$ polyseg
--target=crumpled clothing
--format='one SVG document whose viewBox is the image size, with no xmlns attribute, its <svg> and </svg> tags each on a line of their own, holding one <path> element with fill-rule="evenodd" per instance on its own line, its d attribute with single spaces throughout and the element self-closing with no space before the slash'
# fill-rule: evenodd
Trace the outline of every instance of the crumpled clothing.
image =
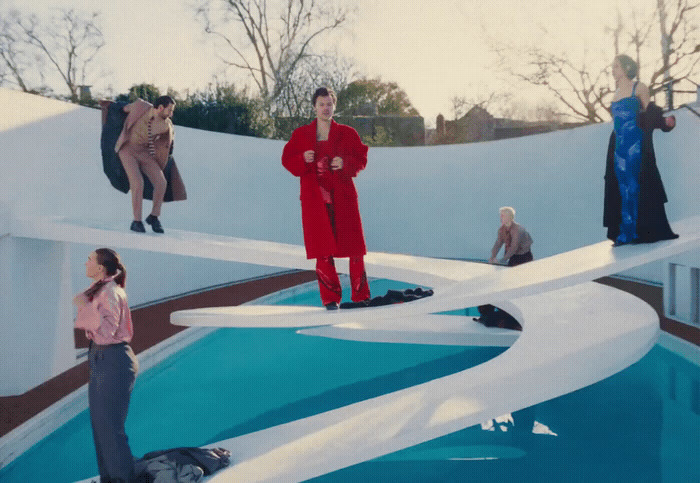
<svg viewBox="0 0 700 483">
<path fill-rule="evenodd" d="M 201 480 L 204 475 L 203 469 L 193 464 L 178 465 L 176 461 L 171 459 L 165 454 L 148 460 L 141 460 L 143 467 L 137 462 L 136 467 L 136 471 L 141 481 L 147 481 L 150 483 L 195 483 Z"/>
<path fill-rule="evenodd" d="M 434 293 L 432 289 L 425 290 L 420 287 L 413 289 L 407 289 L 402 291 L 394 290 L 388 290 L 386 295 L 374 297 L 367 302 L 345 302 L 339 305 L 341 309 L 352 308 L 373 307 L 401 303 L 408 302 L 433 295 Z"/>
<path fill-rule="evenodd" d="M 230 451 L 222 448 L 209 449 L 196 447 L 183 447 L 147 453 L 143 458 L 135 460 L 134 469 L 136 481 L 147 483 L 164 483 L 177 482 L 187 483 L 200 481 L 204 475 L 209 475 L 230 464 Z"/>
</svg>

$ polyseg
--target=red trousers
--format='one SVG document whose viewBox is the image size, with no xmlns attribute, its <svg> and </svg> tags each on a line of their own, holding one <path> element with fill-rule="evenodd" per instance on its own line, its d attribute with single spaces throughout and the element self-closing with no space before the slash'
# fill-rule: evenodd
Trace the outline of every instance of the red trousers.
<svg viewBox="0 0 700 483">
<path fill-rule="evenodd" d="M 336 269 L 333 256 L 317 258 L 316 267 L 316 271 L 320 292 L 321 300 L 323 305 L 335 302 L 340 303 L 342 296 L 342 290 Z M 352 294 L 352 301 L 357 302 L 363 301 L 370 298 L 370 292 L 364 265 L 363 256 L 349 257 L 349 266 Z"/>
</svg>

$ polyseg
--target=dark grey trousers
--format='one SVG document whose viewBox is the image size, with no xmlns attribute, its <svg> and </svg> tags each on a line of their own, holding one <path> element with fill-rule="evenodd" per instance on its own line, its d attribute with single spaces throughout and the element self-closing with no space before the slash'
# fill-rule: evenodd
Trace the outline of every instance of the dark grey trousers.
<svg viewBox="0 0 700 483">
<path fill-rule="evenodd" d="M 138 369 L 138 362 L 130 346 L 126 343 L 102 346 L 91 342 L 89 352 L 89 409 L 100 477 L 102 482 L 129 482 L 133 477 L 134 462 L 125 431 L 125 425 L 131 394 Z"/>
</svg>

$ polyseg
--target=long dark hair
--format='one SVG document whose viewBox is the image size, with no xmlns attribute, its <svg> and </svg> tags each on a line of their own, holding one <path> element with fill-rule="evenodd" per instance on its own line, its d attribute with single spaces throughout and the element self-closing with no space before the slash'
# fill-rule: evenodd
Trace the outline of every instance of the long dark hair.
<svg viewBox="0 0 700 483">
<path fill-rule="evenodd" d="M 126 280 L 126 270 L 124 266 L 121 262 L 119 256 L 115 251 L 108 248 L 99 248 L 95 250 L 96 258 L 96 262 L 100 265 L 105 267 L 106 271 L 106 275 L 110 276 L 115 275 L 119 270 L 119 274 L 114 279 L 115 282 L 124 289 Z M 84 295 L 86 295 L 89 301 L 92 301 L 94 297 L 106 283 L 106 281 L 102 280 L 95 283 L 85 290 Z"/>
</svg>

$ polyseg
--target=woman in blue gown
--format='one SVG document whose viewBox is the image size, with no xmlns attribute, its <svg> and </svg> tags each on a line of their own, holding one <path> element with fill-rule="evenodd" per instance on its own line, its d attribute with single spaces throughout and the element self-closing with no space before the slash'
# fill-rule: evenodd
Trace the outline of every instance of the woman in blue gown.
<svg viewBox="0 0 700 483">
<path fill-rule="evenodd" d="M 667 199 L 656 164 L 652 141 L 652 132 L 655 127 L 669 132 L 675 125 L 675 117 L 663 118 L 661 109 L 650 101 L 649 87 L 635 80 L 638 70 L 636 62 L 626 55 L 620 55 L 615 58 L 612 71 L 617 87 L 611 107 L 614 127 L 609 146 L 606 173 L 604 226 L 608 227 L 608 238 L 614 240 L 616 246 L 629 243 L 650 242 L 678 237 L 671 230 L 666 217 L 664 206 Z"/>
</svg>

